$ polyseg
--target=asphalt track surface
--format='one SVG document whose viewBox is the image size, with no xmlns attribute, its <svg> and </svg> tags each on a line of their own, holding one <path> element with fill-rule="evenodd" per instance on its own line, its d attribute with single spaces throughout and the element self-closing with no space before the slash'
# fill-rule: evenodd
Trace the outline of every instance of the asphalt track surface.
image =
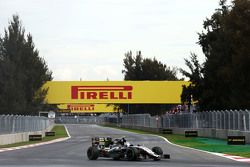
<svg viewBox="0 0 250 167">
<path fill-rule="evenodd" d="M 128 132 L 111 128 L 102 127 L 95 125 L 66 125 L 71 136 L 69 140 L 57 143 L 19 150 L 4 152 L 0 153 L 0 166 L 12 167 L 17 166 L 27 167 L 28 166 L 65 167 L 72 167 L 76 166 L 87 167 L 131 167 L 151 166 L 178 167 L 234 167 L 249 166 L 249 163 L 238 162 L 211 154 L 179 147 L 169 144 L 160 137 L 148 135 L 142 135 Z M 91 145 L 91 136 L 102 136 L 119 137 L 126 136 L 126 139 L 131 143 L 144 145 L 150 148 L 157 145 L 163 148 L 164 153 L 167 153 L 171 155 L 171 159 L 166 159 L 159 161 L 148 160 L 134 161 L 115 161 L 111 159 L 100 158 L 95 161 L 88 160 L 86 153 L 87 148 Z"/>
</svg>

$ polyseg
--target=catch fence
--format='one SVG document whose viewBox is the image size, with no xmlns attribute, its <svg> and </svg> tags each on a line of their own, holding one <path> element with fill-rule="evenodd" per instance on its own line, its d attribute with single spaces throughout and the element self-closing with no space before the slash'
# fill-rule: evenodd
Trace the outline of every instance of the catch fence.
<svg viewBox="0 0 250 167">
<path fill-rule="evenodd" d="M 162 116 L 151 116 L 148 114 L 139 114 L 123 115 L 120 120 L 121 125 L 128 126 L 147 127 L 152 128 L 207 128 L 220 129 L 231 130 L 250 131 L 250 110 L 238 110 L 240 111 L 232 110 L 226 110 L 224 111 L 209 111 L 192 113 L 188 113 L 182 112 L 174 114 L 166 114 Z M 102 120 L 109 122 L 108 117 Z"/>
</svg>

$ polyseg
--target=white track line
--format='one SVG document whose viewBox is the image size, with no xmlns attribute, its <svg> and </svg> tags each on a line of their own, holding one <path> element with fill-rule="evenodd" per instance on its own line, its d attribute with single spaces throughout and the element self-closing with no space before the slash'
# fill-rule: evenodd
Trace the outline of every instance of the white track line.
<svg viewBox="0 0 250 167">
<path fill-rule="evenodd" d="M 71 136 L 66 126 L 64 125 L 66 131 L 69 138 L 71 138 Z"/>
<path fill-rule="evenodd" d="M 0 153 L 3 152 L 17 150 L 21 149 L 30 148 L 38 146 L 50 144 L 59 142 L 67 140 L 70 138 L 71 138 L 71 136 L 68 131 L 67 127 L 64 125 L 65 129 L 67 133 L 68 137 L 60 138 L 45 142 L 38 143 L 32 144 L 21 146 L 6 148 L 0 148 Z"/>
</svg>

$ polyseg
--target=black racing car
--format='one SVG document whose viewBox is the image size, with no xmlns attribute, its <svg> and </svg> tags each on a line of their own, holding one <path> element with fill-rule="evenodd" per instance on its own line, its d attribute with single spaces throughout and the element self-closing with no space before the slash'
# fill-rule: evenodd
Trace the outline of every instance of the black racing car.
<svg viewBox="0 0 250 167">
<path fill-rule="evenodd" d="M 89 147 L 87 151 L 87 155 L 89 160 L 95 160 L 99 157 L 102 157 L 113 158 L 114 160 L 118 160 L 123 159 L 132 161 L 135 160 L 145 159 L 149 158 L 155 160 L 155 161 L 159 160 L 162 158 L 170 159 L 170 155 L 166 154 L 163 154 L 163 152 L 161 148 L 156 146 L 151 149 L 148 148 L 144 146 L 138 145 L 133 145 L 126 141 L 124 137 L 115 139 L 113 140 L 112 138 L 108 137 L 94 137 L 96 138 L 92 138 L 92 146 Z"/>
</svg>

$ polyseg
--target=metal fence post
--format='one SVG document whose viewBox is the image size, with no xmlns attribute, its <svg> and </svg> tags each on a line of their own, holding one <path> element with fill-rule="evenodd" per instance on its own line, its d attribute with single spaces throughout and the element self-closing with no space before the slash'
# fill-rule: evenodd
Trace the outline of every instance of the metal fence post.
<svg viewBox="0 0 250 167">
<path fill-rule="evenodd" d="M 10 117 L 10 121 L 12 118 L 12 122 L 11 120 L 9 125 L 11 126 L 12 124 L 12 128 L 11 133 L 15 133 L 16 117 L 17 116 L 12 116 L 14 117 Z"/>
<path fill-rule="evenodd" d="M 250 131 L 250 111 L 249 110 L 245 110 L 247 114 L 246 119 L 246 126 L 248 131 Z"/>
<path fill-rule="evenodd" d="M 246 124 L 246 117 L 247 116 L 243 115 L 243 127 L 244 131 L 247 131 Z"/>
</svg>

